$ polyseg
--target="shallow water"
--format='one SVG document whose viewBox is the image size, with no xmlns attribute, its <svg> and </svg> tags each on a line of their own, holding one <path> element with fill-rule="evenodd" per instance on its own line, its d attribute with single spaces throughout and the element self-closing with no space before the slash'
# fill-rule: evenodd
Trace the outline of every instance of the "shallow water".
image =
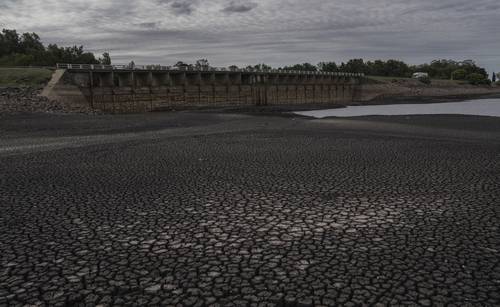
<svg viewBox="0 0 500 307">
<path fill-rule="evenodd" d="M 445 103 L 419 104 L 404 104 L 384 105 L 362 106 L 350 106 L 346 108 L 295 112 L 296 114 L 318 118 L 333 117 L 352 117 L 378 115 L 417 115 L 440 114 L 474 115 L 481 116 L 487 116 L 500 117 L 500 99 L 479 99 L 477 100 L 470 100 L 461 102 Z"/>
</svg>

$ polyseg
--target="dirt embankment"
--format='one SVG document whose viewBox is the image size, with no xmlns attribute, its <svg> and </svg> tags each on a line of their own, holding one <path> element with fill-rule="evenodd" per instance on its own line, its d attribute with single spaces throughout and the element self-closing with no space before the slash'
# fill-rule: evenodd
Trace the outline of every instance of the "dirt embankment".
<svg viewBox="0 0 500 307">
<path fill-rule="evenodd" d="M 40 95 L 42 89 L 37 87 L 16 86 L 14 87 L 0 87 L 0 114 L 25 113 L 95 113 L 89 108 L 69 103 L 63 103 L 56 101 L 54 101 Z"/>
<path fill-rule="evenodd" d="M 363 83 L 359 102 L 368 103 L 379 103 L 403 101 L 415 102 L 419 101 L 423 102 L 427 101 L 431 102 L 443 100 L 465 99 L 491 95 L 500 96 L 500 87 L 496 86 L 483 86 L 471 85 L 465 82 L 461 82 L 449 80 L 432 80 L 431 84 L 426 84 L 414 79 L 366 78 Z"/>
<path fill-rule="evenodd" d="M 41 95 L 43 89 L 50 81 L 54 71 L 49 69 L 39 68 L 4 68 L 0 67 L 0 114 L 25 113 L 94 113 L 91 109 L 84 106 L 68 103 L 64 103 L 50 99 Z"/>
</svg>

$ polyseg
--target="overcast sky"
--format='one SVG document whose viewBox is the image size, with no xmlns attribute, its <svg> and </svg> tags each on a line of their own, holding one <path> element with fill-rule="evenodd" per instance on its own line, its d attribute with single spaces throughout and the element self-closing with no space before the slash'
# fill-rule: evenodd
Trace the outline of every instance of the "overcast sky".
<svg viewBox="0 0 500 307">
<path fill-rule="evenodd" d="M 55 43 L 64 45 L 83 44 L 89 50 L 99 53 L 109 51 L 115 63 L 127 63 L 132 60 L 137 64 L 160 64 L 171 65 L 179 60 L 190 62 L 200 58 L 207 58 L 213 66 L 243 65 L 263 62 L 275 66 L 306 62 L 334 61 L 339 62 L 358 57 L 369 59 L 399 59 L 415 64 L 442 58 L 457 59 L 473 59 L 490 70 L 500 71 L 500 0 L 128 0 L 0 0 L 0 27 L 17 29 L 22 32 L 37 32 L 45 43 Z"/>
</svg>

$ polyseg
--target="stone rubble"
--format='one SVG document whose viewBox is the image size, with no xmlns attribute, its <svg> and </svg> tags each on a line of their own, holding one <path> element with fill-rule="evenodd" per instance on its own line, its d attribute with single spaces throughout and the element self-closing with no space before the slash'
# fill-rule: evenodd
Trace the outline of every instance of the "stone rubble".
<svg viewBox="0 0 500 307">
<path fill-rule="evenodd" d="M 76 106 L 69 103 L 63 103 L 40 96 L 42 89 L 40 88 L 26 87 L 0 87 L 0 114 L 31 113 L 80 113 L 91 114 L 96 113 L 88 107 Z"/>
</svg>

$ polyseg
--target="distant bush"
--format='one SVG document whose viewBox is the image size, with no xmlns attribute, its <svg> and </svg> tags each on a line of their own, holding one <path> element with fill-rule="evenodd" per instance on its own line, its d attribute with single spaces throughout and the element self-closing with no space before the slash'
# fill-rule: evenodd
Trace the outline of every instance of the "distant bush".
<svg viewBox="0 0 500 307">
<path fill-rule="evenodd" d="M 431 84 L 431 79 L 427 76 L 423 76 L 416 79 L 423 83 L 428 85 Z"/>
<path fill-rule="evenodd" d="M 0 57 L 0 66 L 30 66 L 35 60 L 34 56 L 32 55 L 23 54 L 15 53 L 16 54 L 5 55 L 7 56 Z"/>
<path fill-rule="evenodd" d="M 488 79 L 484 77 L 484 75 L 476 73 L 472 73 L 472 74 L 467 75 L 466 79 L 470 84 L 475 85 L 486 85 L 491 84 L 491 81 Z"/>
<path fill-rule="evenodd" d="M 452 72 L 452 79 L 455 80 L 465 80 L 467 73 L 465 69 L 458 69 Z"/>
</svg>

